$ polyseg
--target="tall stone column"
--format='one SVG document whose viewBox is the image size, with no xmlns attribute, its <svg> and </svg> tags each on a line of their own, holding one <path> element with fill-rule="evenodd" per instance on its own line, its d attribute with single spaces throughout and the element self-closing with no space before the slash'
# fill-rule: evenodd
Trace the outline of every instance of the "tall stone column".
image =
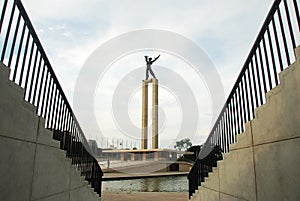
<svg viewBox="0 0 300 201">
<path fill-rule="evenodd" d="M 142 134 L 141 145 L 141 149 L 147 149 L 148 137 L 148 87 L 148 83 L 152 83 L 152 134 L 152 149 L 157 149 L 158 147 L 158 80 L 153 78 L 150 80 L 143 80 L 142 91 Z"/>
<path fill-rule="evenodd" d="M 142 91 L 142 134 L 141 145 L 141 149 L 147 149 L 147 145 L 148 141 L 147 142 L 148 128 L 148 80 L 143 80 Z"/>
<path fill-rule="evenodd" d="M 158 147 L 158 80 L 154 78 L 152 78 L 152 149 L 157 149 Z"/>
</svg>

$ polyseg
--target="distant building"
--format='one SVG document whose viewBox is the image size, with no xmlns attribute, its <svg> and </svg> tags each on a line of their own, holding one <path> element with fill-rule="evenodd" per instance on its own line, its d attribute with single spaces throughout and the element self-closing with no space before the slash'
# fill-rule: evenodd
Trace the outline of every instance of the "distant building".
<svg viewBox="0 0 300 201">
<path fill-rule="evenodd" d="M 190 168 L 192 167 L 193 163 L 188 162 L 184 161 L 176 161 L 184 155 L 193 155 L 194 152 L 181 151 L 168 149 L 136 149 L 132 150 L 126 149 L 121 150 L 111 149 L 103 149 L 101 154 L 98 155 L 97 159 L 101 167 L 104 172 L 130 172 L 134 173 L 157 172 L 168 172 L 172 171 L 185 172 L 189 172 Z M 110 168 L 108 168 L 108 163 L 110 164 Z"/>
</svg>

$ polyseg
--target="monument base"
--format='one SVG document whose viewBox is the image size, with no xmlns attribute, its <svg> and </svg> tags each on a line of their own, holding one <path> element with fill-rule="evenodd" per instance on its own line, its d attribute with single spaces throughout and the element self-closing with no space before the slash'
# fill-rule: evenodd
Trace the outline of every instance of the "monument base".
<svg viewBox="0 0 300 201">
<path fill-rule="evenodd" d="M 142 87 L 142 134 L 141 145 L 141 149 L 146 149 L 148 148 L 147 143 L 148 145 L 148 84 L 152 82 L 152 149 L 157 149 L 158 147 L 158 80 L 154 78 L 147 80 L 143 80 Z"/>
</svg>

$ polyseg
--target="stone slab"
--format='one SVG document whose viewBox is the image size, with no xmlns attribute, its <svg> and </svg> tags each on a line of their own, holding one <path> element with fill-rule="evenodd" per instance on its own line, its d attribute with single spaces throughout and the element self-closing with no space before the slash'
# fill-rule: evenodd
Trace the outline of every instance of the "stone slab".
<svg viewBox="0 0 300 201">
<path fill-rule="evenodd" d="M 34 199 L 39 199 L 48 196 L 67 191 L 69 190 L 70 180 L 70 168 L 71 164 L 69 160 L 65 156 L 65 151 L 61 150 L 51 147 L 37 144 L 37 147 L 35 163 L 33 182 L 32 197 Z"/>
<path fill-rule="evenodd" d="M 218 167 L 213 169 L 213 172 L 209 173 L 209 175 L 206 179 L 205 177 L 205 182 L 204 182 L 200 184 L 204 187 L 218 191 L 220 191 L 219 174 L 219 172 Z M 201 191 L 201 186 L 200 189 Z"/>
<path fill-rule="evenodd" d="M 219 201 L 219 192 L 213 190 L 207 189 L 209 188 L 202 187 L 200 191 L 199 189 L 198 195 L 196 200 L 199 201 Z"/>
<path fill-rule="evenodd" d="M 51 196 L 50 196 L 42 198 L 37 200 L 32 200 L 35 201 L 70 201 L 68 200 L 72 201 L 68 198 L 70 197 L 70 192 L 68 191 L 66 192 L 59 193 Z"/>
<path fill-rule="evenodd" d="M 257 178 L 257 192 L 259 201 L 271 200 L 278 201 L 284 200 L 295 201 L 300 200 L 300 193 L 299 189 L 300 185 L 300 173 L 299 169 L 300 165 L 300 138 L 295 139 L 257 146 L 254 148 L 255 156 L 255 163 Z"/>
<path fill-rule="evenodd" d="M 35 144 L 27 142 L 4 137 L 0 137 L 0 154 L 1 158 L 0 169 L 0 201 L 11 201 L 30 200 L 31 193 L 31 189 L 33 173 L 34 162 L 35 148 Z"/>
<path fill-rule="evenodd" d="M 99 201 L 102 199 L 88 186 L 83 186 L 83 187 L 70 191 L 70 201 L 86 201 L 84 200 L 93 201 Z"/>
<path fill-rule="evenodd" d="M 240 198 L 239 198 L 231 196 L 231 195 L 220 193 L 220 201 L 248 201 Z"/>
<path fill-rule="evenodd" d="M 3 89 L 3 85 L 0 84 L 1 97 L 0 102 L 0 114 L 1 118 L 0 125 L 0 135 L 15 138 L 22 140 L 28 140 L 26 141 L 36 142 L 37 132 L 38 121 L 38 117 L 35 115 L 35 111 L 33 106 L 26 102 L 15 92 L 17 87 L 10 87 Z"/>
<path fill-rule="evenodd" d="M 60 149 L 60 142 L 56 140 L 53 140 L 53 132 L 45 128 L 45 119 L 44 119 L 41 117 L 39 117 L 38 130 L 37 143 L 49 146 Z"/>
<path fill-rule="evenodd" d="M 223 163 L 218 163 L 219 167 L 220 191 L 226 194 L 232 195 L 235 197 L 239 197 L 244 199 L 253 201 L 257 199 L 255 197 L 256 192 L 255 187 L 255 176 L 254 167 L 253 152 L 252 147 L 249 148 L 239 149 L 230 152 L 226 154 L 225 153 L 226 157 L 223 161 Z"/>
<path fill-rule="evenodd" d="M 300 123 L 300 92 L 300 65 L 295 63 L 291 66 L 290 66 L 281 73 L 281 83 L 274 89 L 267 93 L 267 98 L 268 98 L 267 102 L 256 110 L 256 115 L 255 119 L 252 124 L 253 141 L 255 145 L 265 143 L 273 142 L 281 140 L 295 137 L 299 137 Z"/>
<path fill-rule="evenodd" d="M 83 186 L 87 186 L 89 182 L 85 181 L 84 177 L 82 177 L 80 171 L 78 170 L 73 166 L 71 166 L 70 171 L 70 189 L 72 190 Z"/>
<path fill-rule="evenodd" d="M 237 149 L 245 148 L 249 147 L 253 145 L 252 134 L 252 121 L 245 123 L 245 132 L 241 134 L 237 135 L 237 142 L 233 144 L 230 144 L 230 151 Z"/>
</svg>

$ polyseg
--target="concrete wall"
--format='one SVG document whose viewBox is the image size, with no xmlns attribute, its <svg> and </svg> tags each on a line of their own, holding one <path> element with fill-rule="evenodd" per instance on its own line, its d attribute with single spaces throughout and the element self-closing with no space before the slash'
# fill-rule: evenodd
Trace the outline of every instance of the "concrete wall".
<svg viewBox="0 0 300 201">
<path fill-rule="evenodd" d="M 179 162 L 179 172 L 189 172 L 191 170 L 192 166 L 192 164 L 191 163 L 183 162 Z"/>
<path fill-rule="evenodd" d="M 168 167 L 170 164 L 170 163 L 163 161 L 148 161 L 150 162 L 140 163 L 135 163 L 131 165 L 128 164 L 125 166 L 118 167 L 112 168 L 110 172 L 116 172 L 135 173 L 143 173 L 162 172 L 166 172 L 168 171 Z"/>
<path fill-rule="evenodd" d="M 224 155 L 224 160 L 218 162 L 218 167 L 210 174 L 208 178 L 194 195 L 191 200 L 212 201 L 247 201 L 296 201 L 300 200 L 300 170 L 299 172 L 300 164 L 300 47 L 296 49 L 297 58 L 296 62 L 280 73 L 281 84 L 267 93 L 267 102 L 256 110 L 256 118 L 246 124 L 246 129 L 245 133 L 238 135 L 237 143 L 230 146 L 230 152 Z"/>
<path fill-rule="evenodd" d="M 12 82 L 8 80 L 9 69 L 0 62 L 0 144 L 0 200 L 3 201 L 36 201 L 40 200 L 49 201 L 67 201 L 100 200 L 100 198 L 80 175 L 80 172 L 71 165 L 71 160 L 65 157 L 65 151 L 59 149 L 59 142 L 52 140 L 52 132 L 44 128 L 44 120 L 35 114 L 35 108 L 30 104 L 23 100 L 23 89 Z"/>
</svg>

